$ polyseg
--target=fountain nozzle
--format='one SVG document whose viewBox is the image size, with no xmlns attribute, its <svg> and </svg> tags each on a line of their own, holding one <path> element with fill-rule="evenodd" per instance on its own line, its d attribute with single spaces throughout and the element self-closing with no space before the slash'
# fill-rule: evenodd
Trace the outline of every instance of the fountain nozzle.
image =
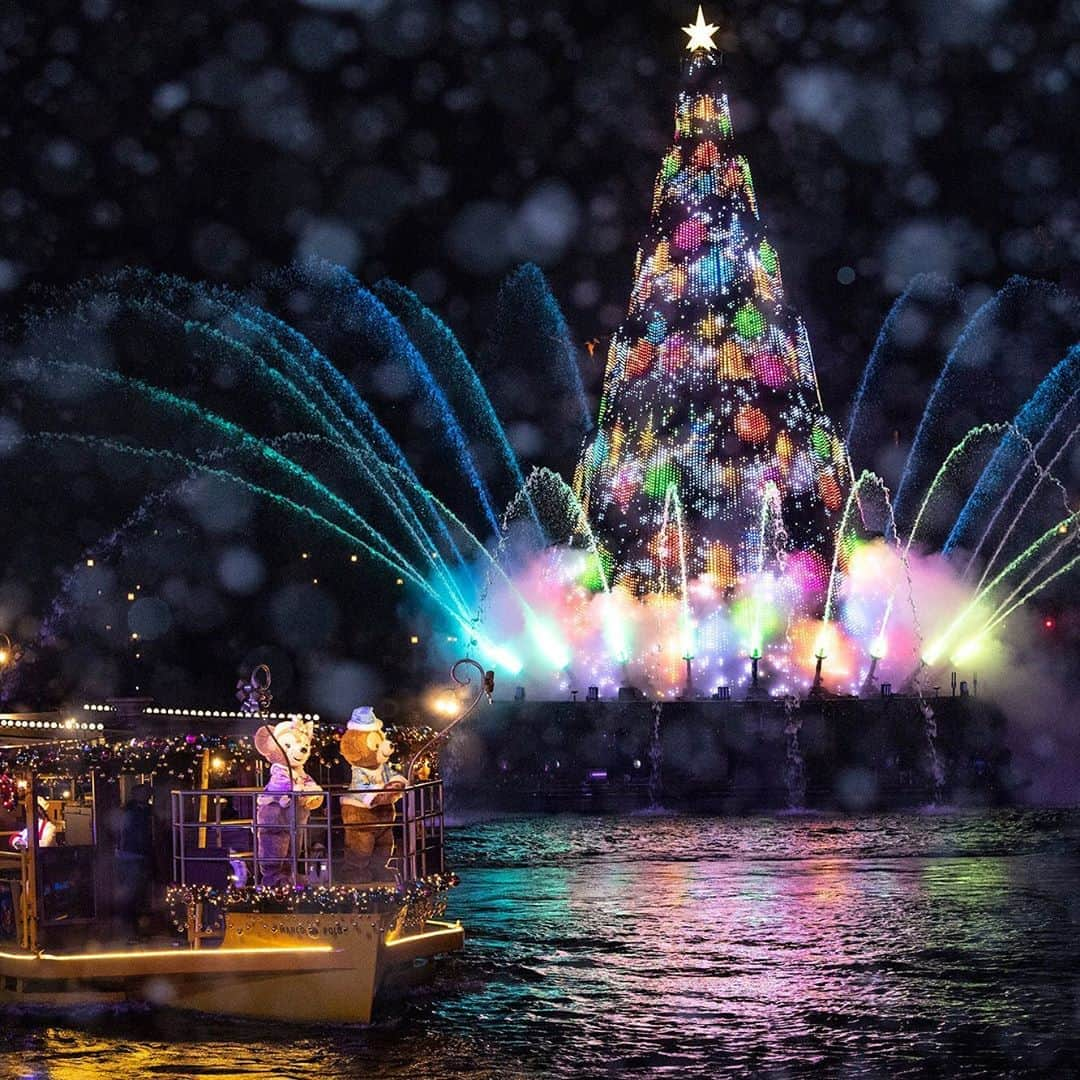
<svg viewBox="0 0 1080 1080">
<path fill-rule="evenodd" d="M 816 663 L 814 680 L 810 692 L 810 697 L 821 697 L 825 693 L 822 680 L 822 666 L 826 655 L 824 651 L 819 649 L 816 655 Z"/>
<path fill-rule="evenodd" d="M 748 698 L 758 698 L 768 696 L 759 684 L 759 664 L 761 657 L 760 649 L 755 647 L 750 655 L 751 665 L 751 682 L 747 694 Z"/>
<path fill-rule="evenodd" d="M 876 672 L 880 657 L 871 654 L 871 661 L 869 669 L 860 691 L 860 697 L 870 697 L 874 696 L 876 683 L 877 683 Z"/>
</svg>

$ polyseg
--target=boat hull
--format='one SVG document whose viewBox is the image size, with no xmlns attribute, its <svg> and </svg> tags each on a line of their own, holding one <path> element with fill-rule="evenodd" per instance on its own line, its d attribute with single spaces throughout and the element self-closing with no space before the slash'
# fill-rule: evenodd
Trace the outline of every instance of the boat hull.
<svg viewBox="0 0 1080 1080">
<path fill-rule="evenodd" d="M 98 1002 L 137 1001 L 176 1009 L 295 1023 L 369 1023 L 380 986 L 405 986 L 435 956 L 461 949 L 465 933 L 459 924 L 430 921 L 414 932 L 402 929 L 400 915 L 388 925 L 386 915 L 242 915 L 229 916 L 224 939 L 219 947 L 129 950 L 81 954 L 0 952 L 0 1001 L 64 1006 Z"/>
</svg>

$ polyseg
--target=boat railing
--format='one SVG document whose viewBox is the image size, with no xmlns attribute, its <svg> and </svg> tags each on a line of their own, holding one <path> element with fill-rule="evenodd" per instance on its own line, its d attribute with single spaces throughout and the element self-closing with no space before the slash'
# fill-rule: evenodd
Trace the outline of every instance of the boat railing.
<svg viewBox="0 0 1080 1080">
<path fill-rule="evenodd" d="M 214 886 L 222 890 L 255 885 L 290 885 L 406 883 L 444 872 L 444 814 L 442 781 L 424 781 L 394 792 L 329 786 L 320 790 L 321 804 L 311 808 L 312 790 L 272 791 L 261 788 L 226 788 L 179 790 L 171 792 L 173 879 L 177 884 Z M 391 794 L 395 796 L 393 821 L 371 820 L 376 815 L 348 813 L 350 806 L 385 805 Z M 370 858 L 357 858 L 357 851 L 370 850 Z"/>
</svg>

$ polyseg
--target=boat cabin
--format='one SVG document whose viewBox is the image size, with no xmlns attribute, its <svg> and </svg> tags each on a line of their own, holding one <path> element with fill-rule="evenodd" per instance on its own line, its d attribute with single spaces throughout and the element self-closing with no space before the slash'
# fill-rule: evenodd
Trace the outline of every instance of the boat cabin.
<svg viewBox="0 0 1080 1080">
<path fill-rule="evenodd" d="M 203 949 L 224 939 L 227 911 L 343 910 L 347 902 L 388 907 L 410 895 L 419 915 L 431 917 L 437 905 L 416 905 L 419 896 L 440 896 L 451 881 L 445 867 L 443 792 L 434 754 L 419 761 L 406 787 L 386 793 L 352 786 L 349 766 L 338 754 L 339 730 L 321 725 L 314 715 L 164 708 L 142 703 L 135 716 L 116 705 L 86 705 L 77 719 L 37 713 L 0 722 L 0 949 L 11 946 L 30 951 L 109 946 L 184 934 L 190 946 Z M 256 749 L 250 734 L 260 725 L 268 727 L 294 717 L 311 728 L 311 755 L 305 767 L 313 786 L 266 790 L 271 768 Z M 392 734 L 404 758 L 431 732 L 412 729 Z"/>
</svg>

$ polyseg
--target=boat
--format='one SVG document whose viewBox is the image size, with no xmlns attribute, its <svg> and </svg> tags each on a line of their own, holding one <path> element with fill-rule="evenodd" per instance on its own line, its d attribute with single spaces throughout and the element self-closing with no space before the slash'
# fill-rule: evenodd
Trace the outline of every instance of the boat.
<svg viewBox="0 0 1080 1080">
<path fill-rule="evenodd" d="M 296 1023 L 369 1023 L 377 999 L 393 996 L 429 976 L 434 959 L 463 949 L 464 927 L 444 917 L 447 891 L 457 882 L 445 865 L 443 791 L 431 745 L 438 734 L 411 756 L 405 782 L 382 800 L 395 806 L 391 822 L 350 824 L 341 807 L 373 795 L 370 785 L 319 783 L 319 805 L 307 812 L 303 801 L 316 802 L 312 786 L 275 788 L 272 798 L 285 809 L 269 826 L 262 808 L 271 800 L 262 784 L 227 786 L 230 776 L 263 772 L 249 733 L 253 721 L 267 728 L 294 718 L 313 732 L 319 772 L 329 772 L 339 732 L 310 715 L 270 713 L 268 693 L 252 708 L 254 675 L 241 711 L 156 708 L 145 701 L 83 706 L 87 721 L 38 719 L 5 738 L 17 720 L 0 729 L 0 799 L 24 826 L 0 837 L 0 1005 L 19 1003 L 58 1006 L 136 1002 L 186 1011 Z M 117 813 L 152 784 L 152 818 L 167 829 L 169 843 L 154 850 L 168 865 L 168 884 L 161 901 L 138 913 L 153 935 L 129 942 L 118 924 L 117 892 L 131 900 L 150 867 L 117 847 Z M 358 830 L 380 830 L 376 857 L 358 879 L 348 849 Z M 267 861 L 267 837 L 272 830 L 277 858 Z M 193 720 L 212 731 L 186 732 Z"/>
</svg>

